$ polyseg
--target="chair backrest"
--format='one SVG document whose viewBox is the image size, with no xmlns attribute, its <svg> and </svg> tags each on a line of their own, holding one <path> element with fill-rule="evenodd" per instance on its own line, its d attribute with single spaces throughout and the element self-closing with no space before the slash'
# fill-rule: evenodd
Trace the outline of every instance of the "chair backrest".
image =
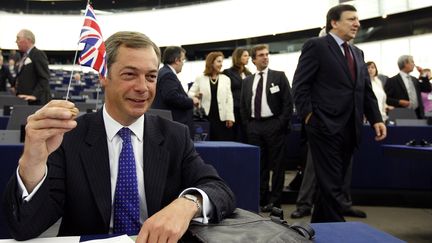
<svg viewBox="0 0 432 243">
<path fill-rule="evenodd" d="M 19 130 L 0 130 L 0 145 L 4 145 L 17 144 L 21 143 L 20 139 L 21 133 L 21 131 Z"/>
<path fill-rule="evenodd" d="M 6 128 L 8 130 L 20 130 L 22 125 L 25 125 L 27 121 L 27 117 L 35 112 L 43 106 L 39 106 L 19 105 L 15 105 L 12 112 L 8 122 L 8 124 Z"/>
<path fill-rule="evenodd" d="M 427 126 L 427 119 L 395 119 L 395 125 L 398 126 Z"/>
<path fill-rule="evenodd" d="M 28 103 L 28 102 L 22 99 L 12 95 L 0 95 L 0 108 L 3 109 L 4 109 L 5 105 L 7 107 L 11 107 L 17 105 L 27 105 Z"/>
<path fill-rule="evenodd" d="M 389 120 L 395 122 L 396 119 L 417 119 L 417 116 L 414 110 L 413 109 L 403 108 L 394 108 L 394 109 L 389 111 L 388 114 Z"/>
<path fill-rule="evenodd" d="M 150 109 L 146 112 L 150 114 L 159 116 L 168 120 L 173 120 L 172 118 L 172 114 L 170 110 L 158 109 L 152 109 L 154 108 Z"/>
<path fill-rule="evenodd" d="M 102 105 L 100 102 L 97 106 L 95 103 L 79 102 L 75 102 L 75 106 L 79 109 L 80 112 L 84 112 L 85 113 L 90 109 L 92 110 L 99 109 L 103 106 Z"/>
</svg>

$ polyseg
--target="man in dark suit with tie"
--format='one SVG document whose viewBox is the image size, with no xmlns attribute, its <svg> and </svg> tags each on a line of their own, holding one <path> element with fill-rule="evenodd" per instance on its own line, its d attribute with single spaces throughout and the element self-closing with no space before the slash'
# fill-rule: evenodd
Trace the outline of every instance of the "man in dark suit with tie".
<svg viewBox="0 0 432 243">
<path fill-rule="evenodd" d="M 51 98 L 49 82 L 49 77 L 50 77 L 47 57 L 45 53 L 35 47 L 35 36 L 30 30 L 24 29 L 17 34 L 16 44 L 17 43 L 19 51 L 23 53 L 21 60 L 18 62 L 17 75 L 15 84 L 15 88 L 17 96 L 25 100 L 27 100 L 30 105 L 45 105 Z"/>
<path fill-rule="evenodd" d="M 286 150 L 285 143 L 287 134 L 290 130 L 290 121 L 293 110 L 293 106 L 291 94 L 291 89 L 286 75 L 282 72 L 272 70 L 268 68 L 269 60 L 269 50 L 268 45 L 257 45 L 251 49 L 251 53 L 252 61 L 255 65 L 257 69 L 256 73 L 245 78 L 242 86 L 240 102 L 240 111 L 242 119 L 246 128 L 248 143 L 259 146 L 261 154 L 260 163 L 260 203 L 262 212 L 270 212 L 273 206 L 280 207 L 280 203 L 284 181 L 285 173 L 284 159 L 286 158 Z M 272 171 L 272 184 L 271 191 L 269 185 L 270 171 Z"/>
<path fill-rule="evenodd" d="M 398 60 L 398 66 L 400 70 L 399 74 L 396 75 L 388 79 L 385 86 L 385 90 L 387 97 L 387 104 L 396 107 L 406 108 L 414 110 L 416 114 L 419 119 L 424 119 L 424 108 L 422 98 L 420 92 L 431 92 L 431 85 L 427 76 L 420 76 L 420 80 L 409 74 L 414 70 L 415 64 L 412 55 L 401 55 Z M 419 73 L 422 74 L 422 67 L 417 66 Z"/>
<path fill-rule="evenodd" d="M 330 9 L 327 14 L 326 30 L 328 35 L 308 40 L 304 45 L 293 80 L 293 92 L 295 104 L 299 115 L 304 121 L 311 151 L 318 185 L 315 206 L 312 216 L 312 222 L 321 222 L 344 221 L 343 213 L 344 201 L 343 185 L 354 149 L 359 144 L 364 115 L 373 127 L 376 134 L 376 140 L 383 140 L 386 135 L 386 129 L 379 112 L 376 98 L 372 90 L 362 51 L 353 45 L 346 43 L 354 39 L 360 25 L 356 10 L 352 5 L 339 5 Z"/>
<path fill-rule="evenodd" d="M 164 51 L 162 58 L 164 65 L 159 71 L 157 83 L 156 96 L 152 108 L 171 110 L 172 114 L 173 120 L 187 125 L 191 134 L 191 138 L 193 138 L 194 131 L 193 126 L 193 109 L 194 105 L 198 105 L 199 101 L 196 97 L 190 98 L 185 91 L 177 75 L 181 71 L 185 61 L 186 61 L 186 51 L 182 47 L 176 46 L 168 46 Z"/>
<path fill-rule="evenodd" d="M 73 103 L 62 100 L 51 101 L 28 119 L 24 149 L 17 172 L 8 183 L 3 204 L 12 236 L 16 239 L 23 240 L 36 237 L 62 217 L 59 235 L 90 235 L 114 233 L 139 235 L 136 242 L 177 242 L 184 233 L 193 218 L 203 223 L 218 222 L 233 211 L 235 206 L 233 193 L 219 176 L 213 167 L 203 162 L 195 150 L 186 126 L 155 116 L 145 114 L 154 99 L 160 56 L 159 48 L 146 36 L 137 32 L 117 32 L 106 40 L 108 76 L 100 79 L 105 91 L 105 104 L 98 112 L 76 117 L 78 112 Z M 129 204 L 139 205 L 132 208 Z"/>
</svg>

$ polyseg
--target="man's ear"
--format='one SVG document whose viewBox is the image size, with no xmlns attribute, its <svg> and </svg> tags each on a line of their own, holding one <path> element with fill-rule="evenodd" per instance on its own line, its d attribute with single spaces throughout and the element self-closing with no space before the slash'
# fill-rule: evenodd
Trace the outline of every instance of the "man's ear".
<svg viewBox="0 0 432 243">
<path fill-rule="evenodd" d="M 339 21 L 335 20 L 331 20 L 331 24 L 332 28 L 333 29 L 337 27 L 337 22 Z"/>
<path fill-rule="evenodd" d="M 105 86 L 107 82 L 107 77 L 103 77 L 100 73 L 99 76 L 99 81 L 102 87 L 106 87 Z"/>
</svg>

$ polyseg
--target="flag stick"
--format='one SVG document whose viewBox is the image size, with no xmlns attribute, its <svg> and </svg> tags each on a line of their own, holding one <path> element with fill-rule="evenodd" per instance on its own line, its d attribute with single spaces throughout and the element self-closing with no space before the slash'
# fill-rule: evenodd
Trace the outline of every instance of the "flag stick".
<svg viewBox="0 0 432 243">
<path fill-rule="evenodd" d="M 74 72 L 74 68 L 76 63 L 77 56 L 79 45 L 79 41 L 77 47 L 73 61 L 73 63 L 70 77 L 67 90 L 66 96 L 65 100 L 67 101 L 69 99 L 69 95 L 71 87 L 71 83 Z M 86 7 L 86 10 L 83 15 L 84 16 L 87 11 L 87 9 L 89 5 L 90 0 L 88 0 Z"/>
</svg>

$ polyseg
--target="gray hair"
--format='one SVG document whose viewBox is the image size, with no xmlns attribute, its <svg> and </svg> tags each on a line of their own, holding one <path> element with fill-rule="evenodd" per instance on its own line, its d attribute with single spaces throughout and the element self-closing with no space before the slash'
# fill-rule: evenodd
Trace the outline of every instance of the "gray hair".
<svg viewBox="0 0 432 243">
<path fill-rule="evenodd" d="M 35 44 L 35 36 L 32 31 L 31 31 L 27 29 L 23 29 L 19 32 L 21 32 L 24 38 L 29 40 L 32 44 Z"/>
<path fill-rule="evenodd" d="M 110 36 L 105 42 L 106 47 L 107 59 L 107 67 L 109 71 L 111 66 L 116 60 L 119 46 L 123 46 L 135 49 L 144 48 L 148 48 L 146 47 L 152 48 L 155 52 L 157 56 L 159 64 L 161 59 L 160 49 L 150 38 L 143 34 L 138 32 L 126 31 L 119 31 Z"/>
<path fill-rule="evenodd" d="M 403 55 L 399 57 L 397 63 L 400 70 L 402 70 L 405 66 L 405 64 L 411 60 L 413 60 L 413 56 L 409 55 Z"/>
</svg>

